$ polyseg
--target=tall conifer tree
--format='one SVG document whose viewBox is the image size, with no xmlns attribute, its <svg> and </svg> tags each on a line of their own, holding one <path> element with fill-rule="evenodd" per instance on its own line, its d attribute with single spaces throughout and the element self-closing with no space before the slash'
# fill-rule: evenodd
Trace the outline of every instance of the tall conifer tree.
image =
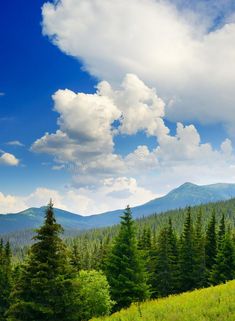
<svg viewBox="0 0 235 321">
<path fill-rule="evenodd" d="M 5 321 L 6 319 L 6 313 L 9 307 L 10 300 L 10 296 L 12 285 L 12 275 L 11 256 L 12 256 L 9 242 L 7 242 L 4 247 L 4 245 L 2 239 L 0 242 L 0 321 Z"/>
<path fill-rule="evenodd" d="M 212 270 L 209 277 L 210 283 L 214 285 L 226 282 L 227 281 L 234 279 L 235 275 L 235 260 L 234 245 L 233 247 L 231 236 L 227 233 L 220 242 L 220 244 L 217 255 L 215 260 L 215 264 L 213 265 Z"/>
<path fill-rule="evenodd" d="M 172 225 L 172 221 L 173 220 L 169 219 L 168 228 L 167 227 L 168 239 L 168 255 L 170 268 L 171 276 L 171 293 L 173 294 L 178 292 L 179 290 L 179 255 L 178 240 L 175 232 Z"/>
<path fill-rule="evenodd" d="M 225 219 L 224 213 L 223 213 L 221 218 L 219 227 L 218 236 L 218 243 L 217 241 L 218 248 L 218 250 L 223 243 L 226 232 Z"/>
<path fill-rule="evenodd" d="M 207 272 L 207 276 L 209 277 L 210 271 L 211 271 L 213 266 L 215 263 L 215 261 L 217 253 L 217 244 L 216 225 L 215 210 L 213 210 L 210 222 L 209 222 L 206 233 L 205 248 L 205 260 Z"/>
<path fill-rule="evenodd" d="M 191 210 L 190 206 L 187 210 L 187 213 L 184 225 L 183 232 L 181 236 L 179 259 L 180 273 L 180 287 L 181 291 L 186 291 L 191 290 L 195 288 L 195 284 L 194 269 L 195 260 L 194 237 L 193 226 L 191 216 Z"/>
<path fill-rule="evenodd" d="M 173 229 L 171 220 L 170 218 L 168 226 L 163 228 L 160 232 L 157 239 L 157 243 L 155 249 L 151 253 L 151 273 L 150 277 L 152 289 L 152 296 L 157 297 L 166 296 L 178 292 L 179 284 L 179 275 L 178 256 L 177 239 Z"/>
<path fill-rule="evenodd" d="M 69 268 L 65 247 L 60 237 L 63 228 L 56 222 L 54 214 L 52 201 L 46 209 L 45 221 L 42 227 L 38 229 L 35 238 L 36 243 L 32 245 L 29 257 L 22 269 L 20 276 L 13 293 L 13 302 L 8 312 L 8 321 L 45 321 L 58 321 L 73 320 L 69 306 L 71 298 L 70 282 L 67 280 L 70 269 Z"/>
<path fill-rule="evenodd" d="M 151 261 L 152 265 L 151 276 L 151 285 L 152 295 L 153 297 L 157 297 L 166 296 L 171 293 L 171 284 L 170 271 L 168 253 L 168 235 L 167 228 L 163 228 L 160 232 L 157 239 L 157 243 L 154 255 L 152 257 Z"/>
<path fill-rule="evenodd" d="M 112 299 L 116 302 L 115 309 L 118 309 L 128 307 L 132 302 L 143 301 L 149 297 L 149 292 L 147 284 L 147 277 L 143 260 L 137 247 L 136 233 L 133 219 L 132 218 L 131 210 L 128 206 L 121 217 L 121 228 L 107 259 L 106 268 L 107 277 L 111 288 L 111 293 Z"/>
<path fill-rule="evenodd" d="M 76 243 L 72 244 L 71 255 L 71 264 L 74 270 L 77 272 L 81 270 L 81 260 L 79 251 L 78 246 L 78 245 L 79 244 Z"/>
<path fill-rule="evenodd" d="M 205 255 L 205 243 L 204 236 L 202 230 L 202 221 L 201 223 L 202 217 L 202 213 L 201 208 L 197 216 L 197 219 L 195 227 L 195 234 L 194 238 L 195 248 L 195 258 L 194 269 L 195 285 L 198 289 L 199 288 L 203 287 L 206 283 L 206 276 Z"/>
</svg>

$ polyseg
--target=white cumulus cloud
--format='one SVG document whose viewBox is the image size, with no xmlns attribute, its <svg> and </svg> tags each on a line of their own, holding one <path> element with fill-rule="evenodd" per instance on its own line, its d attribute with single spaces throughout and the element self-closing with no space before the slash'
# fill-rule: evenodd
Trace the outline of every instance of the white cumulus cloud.
<svg viewBox="0 0 235 321">
<path fill-rule="evenodd" d="M 143 130 L 148 135 L 159 137 L 168 134 L 169 130 L 165 125 L 163 120 L 165 104 L 157 95 L 155 89 L 149 88 L 136 76 L 132 74 L 128 74 L 124 79 L 119 89 L 115 90 L 108 82 L 102 82 L 98 84 L 96 93 L 92 94 L 76 93 L 66 89 L 57 91 L 53 96 L 55 111 L 59 113 L 58 122 L 59 129 L 54 133 L 47 133 L 42 137 L 35 141 L 32 147 L 33 152 L 47 153 L 53 155 L 58 163 L 74 164 L 66 167 L 79 172 L 80 175 L 95 174 L 97 177 L 104 172 L 108 174 L 118 173 L 118 175 L 124 174 L 126 166 L 122 157 L 114 152 L 114 135 L 125 134 L 131 135 Z"/>
<path fill-rule="evenodd" d="M 53 42 L 64 52 L 81 60 L 89 72 L 100 79 L 105 79 L 114 84 L 118 83 L 126 73 L 135 73 L 149 85 L 156 87 L 159 93 L 167 103 L 166 115 L 172 121 L 197 120 L 203 123 L 223 123 L 228 129 L 230 134 L 234 134 L 233 125 L 235 118 L 234 106 L 235 102 L 235 93 L 233 87 L 235 80 L 235 66 L 234 62 L 235 50 L 234 42 L 235 36 L 235 19 L 231 12 L 232 8 L 232 1 L 211 1 L 205 5 L 203 1 L 192 3 L 193 10 L 183 0 L 176 1 L 134 0 L 127 1 L 91 0 L 60 0 L 53 3 L 45 3 L 42 10 L 43 18 L 43 33 L 51 38 Z M 221 24 L 213 22 L 217 15 L 224 18 Z M 134 130 L 126 124 L 126 130 Z"/>
<path fill-rule="evenodd" d="M 105 180 L 111 181 L 113 185 L 117 184 L 116 180 L 120 177 L 131 177 L 146 190 L 150 190 L 154 194 L 162 194 L 175 186 L 175 182 L 181 183 L 192 180 L 196 183 L 207 183 L 211 180 L 226 181 L 232 182 L 235 178 L 233 174 L 235 159 L 231 140 L 227 138 L 221 144 L 220 148 L 216 149 L 209 143 L 202 142 L 200 135 L 195 126 L 178 123 L 176 127 L 176 133 L 172 134 L 164 122 L 165 108 L 165 103 L 157 94 L 155 89 L 147 86 L 136 76 L 128 73 L 119 87 L 115 88 L 105 81 L 98 84 L 96 93 L 87 95 L 66 90 L 60 90 L 53 97 L 55 106 L 54 108 L 59 114 L 57 123 L 59 128 L 55 133 L 47 133 L 33 143 L 32 150 L 39 153 L 46 153 L 52 155 L 56 161 L 53 169 L 70 170 L 72 178 L 70 186 L 78 189 L 82 186 L 86 189 L 88 194 L 96 193 L 103 185 Z M 145 145 L 139 145 L 131 152 L 125 156 L 115 152 L 115 135 L 132 135 L 138 132 L 142 132 L 155 138 L 157 144 L 151 149 Z M 112 191 L 110 195 L 124 195 L 124 191 Z M 208 180 L 201 182 L 200 168 L 204 172 L 203 178 Z M 94 205 L 89 204 L 90 208 Z"/>
<path fill-rule="evenodd" d="M 156 194 L 142 187 L 138 186 L 137 181 L 133 178 L 119 177 L 115 179 L 107 179 L 103 180 L 99 188 L 95 190 L 86 188 L 74 189 L 70 189 L 62 191 L 40 187 L 29 194 L 24 196 L 14 195 L 6 195 L 0 192 L 0 213 L 3 214 L 18 212 L 31 207 L 38 207 L 45 206 L 51 197 L 55 206 L 55 207 L 75 213 L 84 215 L 100 213 L 106 211 L 122 208 L 124 209 L 127 204 L 133 206 L 141 204 L 157 196 Z"/>
</svg>

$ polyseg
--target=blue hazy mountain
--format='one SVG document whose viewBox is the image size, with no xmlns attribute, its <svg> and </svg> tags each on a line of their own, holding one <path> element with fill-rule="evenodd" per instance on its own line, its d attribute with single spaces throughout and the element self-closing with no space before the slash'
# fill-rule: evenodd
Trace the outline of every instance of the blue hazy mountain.
<svg viewBox="0 0 235 321">
<path fill-rule="evenodd" d="M 157 198 L 137 207 L 132 207 L 133 218 L 139 218 L 156 213 L 161 213 L 169 210 L 181 208 L 218 201 L 226 200 L 235 197 L 235 184 L 225 184 L 221 183 L 201 186 L 190 183 L 186 183 L 173 190 L 163 197 Z M 113 225 L 119 222 L 123 209 L 108 212 L 96 215 L 84 216 L 72 213 L 56 208 L 55 211 L 58 222 L 67 230 L 83 230 L 93 228 L 103 227 Z M 39 208 L 31 208 L 15 214 L 0 214 L 0 234 L 7 233 L 29 229 L 33 229 L 37 228 L 42 224 L 45 212 L 45 207 Z"/>
</svg>

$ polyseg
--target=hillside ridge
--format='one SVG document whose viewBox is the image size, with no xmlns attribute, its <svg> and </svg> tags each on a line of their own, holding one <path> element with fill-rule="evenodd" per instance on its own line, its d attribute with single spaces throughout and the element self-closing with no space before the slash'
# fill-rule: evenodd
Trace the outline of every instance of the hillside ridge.
<svg viewBox="0 0 235 321">
<path fill-rule="evenodd" d="M 187 182 L 182 185 L 174 189 L 164 196 L 152 200 L 144 204 L 132 208 L 133 217 L 136 219 L 154 214 L 155 212 L 157 214 L 171 210 L 182 208 L 219 201 L 228 200 L 235 197 L 235 184 L 221 183 L 206 185 L 198 185 L 188 182 Z M 55 208 L 55 212 L 59 223 L 66 229 L 70 229 L 85 230 L 93 228 L 105 227 L 118 224 L 120 216 L 122 213 L 123 209 L 120 209 L 99 214 L 84 216 L 60 209 Z M 25 210 L 18 213 L 0 214 L 0 234 L 9 233 L 29 229 L 34 229 L 39 227 L 43 221 L 45 210 L 45 205 L 39 208 L 33 207 Z"/>
</svg>

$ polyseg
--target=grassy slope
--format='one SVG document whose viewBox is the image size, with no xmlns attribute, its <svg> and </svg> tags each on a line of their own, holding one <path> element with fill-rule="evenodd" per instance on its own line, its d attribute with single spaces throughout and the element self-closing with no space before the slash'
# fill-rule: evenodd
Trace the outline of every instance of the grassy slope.
<svg viewBox="0 0 235 321">
<path fill-rule="evenodd" d="M 157 300 L 151 301 L 141 304 L 139 309 L 137 305 L 132 305 L 129 309 L 118 312 L 109 317 L 97 318 L 99 319 L 94 318 L 92 321 L 157 321 L 235 321 L 235 281 L 231 281 L 226 284 L 201 290 L 197 290 L 192 292 Z"/>
</svg>

